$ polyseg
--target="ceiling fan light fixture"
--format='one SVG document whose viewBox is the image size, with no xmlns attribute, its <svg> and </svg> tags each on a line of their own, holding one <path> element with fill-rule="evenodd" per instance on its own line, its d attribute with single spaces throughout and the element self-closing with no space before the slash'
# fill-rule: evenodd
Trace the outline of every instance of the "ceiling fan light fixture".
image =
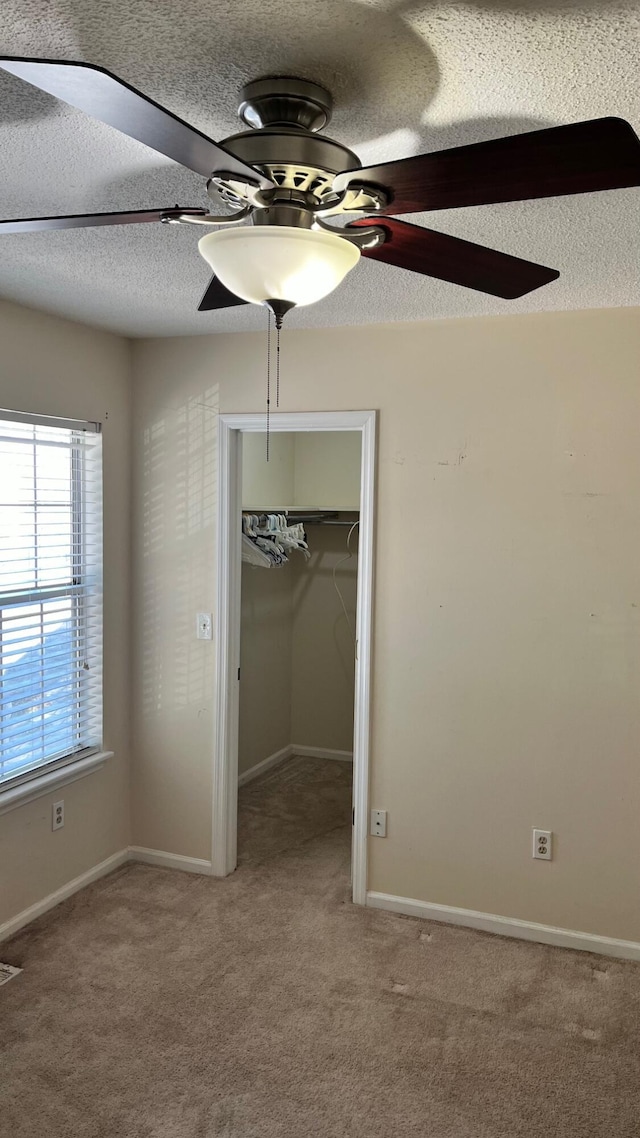
<svg viewBox="0 0 640 1138">
<path fill-rule="evenodd" d="M 304 306 L 317 302 L 335 289 L 360 259 L 360 250 L 347 239 L 323 231 L 284 226 L 257 225 L 208 233 L 198 243 L 199 251 L 224 286 L 247 302 L 262 305 L 270 301 L 286 301 L 291 305 Z"/>
</svg>

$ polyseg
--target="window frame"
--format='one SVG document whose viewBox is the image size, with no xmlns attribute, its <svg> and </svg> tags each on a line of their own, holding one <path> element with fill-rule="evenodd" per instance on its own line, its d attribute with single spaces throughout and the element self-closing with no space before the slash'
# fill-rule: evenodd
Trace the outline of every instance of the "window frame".
<svg viewBox="0 0 640 1138">
<path fill-rule="evenodd" d="M 102 658 L 104 625 L 102 606 L 103 562 L 102 516 L 103 466 L 101 436 L 98 443 L 100 450 L 99 464 L 93 487 L 97 490 L 100 504 L 99 509 L 98 579 L 92 582 L 87 551 L 87 534 L 93 523 L 87 516 L 87 496 L 89 481 L 86 470 L 86 455 L 70 442 L 72 553 L 71 576 L 67 583 L 0 593 L 0 644 L 2 639 L 2 610 L 14 604 L 38 604 L 59 598 L 69 599 L 73 614 L 73 630 L 76 640 L 73 650 L 77 658 L 82 649 L 82 639 L 89 625 L 89 596 L 99 597 L 99 653 Z M 61 754 L 0 780 L 0 814 L 27 799 L 38 797 L 55 786 L 73 781 L 99 768 L 112 753 L 104 751 L 102 702 L 104 686 L 100 668 L 97 704 L 99 711 L 100 742 Z M 102 423 L 27 413 L 0 408 L 0 421 L 24 425 L 66 429 L 79 434 L 86 432 L 102 436 Z M 83 693 L 77 668 L 74 673 L 77 677 L 74 699 L 69 702 L 70 710 L 77 722 L 77 736 L 81 737 Z M 0 677 L 0 713 L 2 709 L 2 681 Z M 78 615 L 78 606 L 84 606 L 83 616 Z M 34 518 L 34 529 L 37 533 L 37 522 Z"/>
</svg>

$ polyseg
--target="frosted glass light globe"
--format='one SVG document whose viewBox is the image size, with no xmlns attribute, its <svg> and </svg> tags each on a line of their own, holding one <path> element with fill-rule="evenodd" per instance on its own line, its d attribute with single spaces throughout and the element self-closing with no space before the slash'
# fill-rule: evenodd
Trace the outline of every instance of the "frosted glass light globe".
<svg viewBox="0 0 640 1138">
<path fill-rule="evenodd" d="M 239 297 L 253 304 L 263 304 L 269 300 L 283 300 L 299 306 L 312 304 L 332 292 L 359 260 L 360 250 L 347 239 L 322 231 L 280 226 L 248 226 L 239 228 L 222 230 L 205 235 L 198 243 L 199 251 L 223 285 Z"/>
</svg>

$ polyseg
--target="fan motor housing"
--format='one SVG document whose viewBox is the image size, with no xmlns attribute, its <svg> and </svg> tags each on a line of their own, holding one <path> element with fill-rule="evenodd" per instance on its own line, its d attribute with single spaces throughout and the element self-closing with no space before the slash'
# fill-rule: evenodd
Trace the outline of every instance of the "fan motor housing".
<svg viewBox="0 0 640 1138">
<path fill-rule="evenodd" d="M 270 173 L 271 169 L 294 169 L 323 171 L 331 176 L 332 181 L 337 174 L 361 167 L 361 163 L 356 155 L 345 146 L 325 136 L 319 136 L 301 129 L 270 127 L 236 134 L 226 139 L 221 144 L 235 156 L 251 165 L 258 166 Z"/>
<path fill-rule="evenodd" d="M 331 120 L 332 100 L 330 93 L 317 84 L 297 77 L 278 76 L 260 78 L 242 88 L 239 116 L 252 128 L 233 135 L 223 141 L 225 149 L 249 165 L 260 168 L 273 182 L 284 198 L 290 194 L 304 195 L 309 203 L 323 204 L 336 196 L 332 185 L 337 174 L 359 168 L 361 164 L 356 154 L 331 138 L 316 134 Z M 213 175 L 223 193 L 233 196 L 238 190 L 237 179 L 234 185 L 225 179 L 223 170 L 219 178 Z"/>
</svg>

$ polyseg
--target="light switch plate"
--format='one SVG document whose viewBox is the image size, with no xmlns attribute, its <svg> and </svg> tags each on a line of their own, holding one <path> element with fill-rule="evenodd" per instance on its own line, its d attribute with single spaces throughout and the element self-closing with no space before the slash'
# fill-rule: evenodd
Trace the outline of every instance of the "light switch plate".
<svg viewBox="0 0 640 1138">
<path fill-rule="evenodd" d="M 212 640 L 212 614 L 203 612 L 197 614 L 197 638 L 203 640 Z"/>
</svg>

